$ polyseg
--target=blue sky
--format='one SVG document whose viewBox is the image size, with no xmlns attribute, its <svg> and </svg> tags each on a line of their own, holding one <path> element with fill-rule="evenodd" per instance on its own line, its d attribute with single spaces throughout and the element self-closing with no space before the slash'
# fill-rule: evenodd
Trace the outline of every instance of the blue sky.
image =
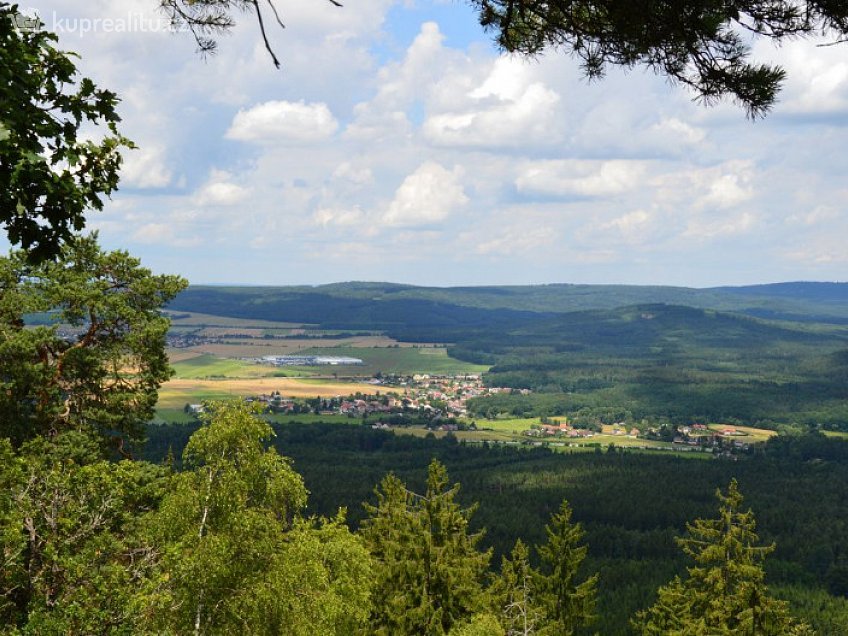
<svg viewBox="0 0 848 636">
<path fill-rule="evenodd" d="M 81 71 L 122 96 L 123 131 L 140 145 L 127 159 L 120 193 L 89 222 L 107 247 L 128 250 L 157 272 L 181 273 L 194 283 L 309 284 L 350 280 L 381 280 L 432 285 L 573 282 L 705 286 L 793 280 L 846 280 L 848 220 L 848 49 L 794 41 L 778 49 L 758 42 L 755 57 L 782 63 L 790 75 L 779 102 L 768 119 L 751 123 L 732 103 L 708 109 L 693 102 L 689 93 L 648 72 L 611 70 L 603 82 L 585 82 L 572 59 L 554 52 L 533 61 L 499 55 L 466 5 L 449 2 L 362 0 L 339 8 L 314 0 L 279 2 L 287 29 L 270 33 L 284 70 L 276 71 L 262 48 L 254 22 L 247 17 L 208 61 L 198 58 L 190 35 L 167 33 L 153 0 L 31 0 L 30 7 L 59 32 L 62 47 L 79 52 Z"/>
</svg>

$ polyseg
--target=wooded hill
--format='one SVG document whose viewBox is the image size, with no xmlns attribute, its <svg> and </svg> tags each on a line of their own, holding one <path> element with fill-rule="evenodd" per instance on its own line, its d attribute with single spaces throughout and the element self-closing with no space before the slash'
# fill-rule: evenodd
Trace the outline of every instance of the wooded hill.
<svg viewBox="0 0 848 636">
<path fill-rule="evenodd" d="M 175 310 L 197 311 L 247 319 L 266 319 L 313 324 L 325 329 L 376 329 L 405 342 L 451 342 L 450 355 L 458 359 L 492 367 L 485 377 L 489 385 L 533 390 L 532 396 L 505 395 L 471 403 L 474 415 L 491 417 L 501 413 L 520 416 L 577 414 L 635 420 L 666 418 L 678 423 L 725 420 L 777 428 L 782 426 L 845 429 L 848 422 L 848 383 L 848 285 L 833 283 L 791 283 L 740 288 L 695 289 L 664 287 L 557 285 L 521 287 L 427 288 L 379 283 L 347 283 L 317 287 L 253 288 L 190 287 L 169 306 Z"/>
</svg>

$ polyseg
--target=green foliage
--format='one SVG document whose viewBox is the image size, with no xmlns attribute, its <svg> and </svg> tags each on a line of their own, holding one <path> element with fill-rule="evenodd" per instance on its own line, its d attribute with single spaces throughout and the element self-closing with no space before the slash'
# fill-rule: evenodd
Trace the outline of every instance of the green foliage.
<svg viewBox="0 0 848 636">
<path fill-rule="evenodd" d="M 772 105 L 785 74 L 780 67 L 751 63 L 747 34 L 778 41 L 795 37 L 830 33 L 838 40 L 848 32 L 848 13 L 842 3 L 820 1 L 763 0 L 745 1 L 687 0 L 675 4 L 672 10 L 666 3 L 649 1 L 618 2 L 607 0 L 590 0 L 561 3 L 515 3 L 511 0 L 472 0 L 484 28 L 495 32 L 495 40 L 505 51 L 536 55 L 548 48 L 562 49 L 580 59 L 583 70 L 589 78 L 602 77 L 607 65 L 619 65 L 627 68 L 643 65 L 693 89 L 699 99 L 711 104 L 727 94 L 743 106 L 752 117 L 763 115 Z"/>
<path fill-rule="evenodd" d="M 638 610 L 652 605 L 656 590 L 684 569 L 686 564 L 674 540 L 685 527 L 686 521 L 715 515 L 714 490 L 735 476 L 744 485 L 747 502 L 755 509 L 765 543 L 777 542 L 777 549 L 766 562 L 767 580 L 775 595 L 790 602 L 793 612 L 823 634 L 837 634 L 845 604 L 827 594 L 828 572 L 839 567 L 848 539 L 848 509 L 843 505 L 848 478 L 848 441 L 817 435 L 774 437 L 761 450 L 738 461 L 694 461 L 659 454 L 550 452 L 539 448 L 519 449 L 496 445 L 452 443 L 436 439 L 422 439 L 349 425 L 286 422 L 276 426 L 275 445 L 293 459 L 310 492 L 309 507 L 316 514 L 332 515 L 339 505 L 349 505 L 349 522 L 356 527 L 365 513 L 359 504 L 388 471 L 392 471 L 415 492 L 423 492 L 428 464 L 434 456 L 446 465 L 451 476 L 463 486 L 456 499 L 463 507 L 479 501 L 469 531 L 487 528 L 479 546 L 492 549 L 498 562 L 511 551 L 519 537 L 528 546 L 545 543 L 545 526 L 565 498 L 585 530 L 589 551 L 583 565 L 586 573 L 599 571 L 597 621 L 582 632 L 619 636 L 628 634 L 628 621 Z M 193 426 L 150 426 L 149 457 L 160 462 L 172 445 L 178 455 Z"/>
<path fill-rule="evenodd" d="M 17 454 L 4 439 L 0 445 L 0 581 L 0 622 L 17 628 L 24 634 L 133 634 L 142 610 L 137 594 L 145 588 L 156 562 L 155 551 L 138 540 L 135 530 L 138 519 L 157 502 L 162 489 L 163 471 L 148 464 L 125 461 L 111 463 L 100 459 L 97 441 L 73 430 L 50 439 L 38 438 L 26 443 Z"/>
<path fill-rule="evenodd" d="M 539 574 L 531 565 L 529 559 L 529 551 L 523 542 L 518 539 L 509 556 L 503 556 L 500 572 L 495 578 L 490 589 L 493 607 L 498 616 L 507 636 L 524 636 L 535 633 L 543 618 L 543 612 L 539 605 L 538 593 Z"/>
<path fill-rule="evenodd" d="M 482 583 L 491 554 L 477 549 L 482 533 L 469 533 L 468 524 L 474 508 L 462 510 L 455 500 L 460 486 L 449 486 L 447 471 L 441 463 L 434 461 L 429 466 L 425 495 L 418 495 L 408 490 L 402 481 L 391 474 L 384 478 L 376 490 L 377 505 L 365 504 L 368 517 L 362 524 L 361 534 L 375 560 L 374 573 L 373 607 L 370 623 L 372 634 L 441 636 L 485 608 L 486 602 Z"/>
<path fill-rule="evenodd" d="M 677 540 L 683 552 L 694 561 L 685 580 L 675 577 L 673 581 L 659 590 L 655 604 L 637 616 L 634 626 L 640 634 L 649 635 L 756 634 L 776 636 L 813 633 L 806 625 L 797 623 L 791 617 L 786 603 L 772 598 L 767 593 L 763 563 L 766 556 L 774 550 L 774 545 L 759 547 L 753 512 L 741 510 L 742 498 L 736 481 L 732 479 L 726 495 L 718 491 L 719 515 L 716 519 L 698 519 L 687 527 L 687 536 Z"/>
<path fill-rule="evenodd" d="M 584 532 L 580 524 L 572 522 L 572 510 L 565 500 L 545 528 L 547 542 L 538 549 L 542 564 L 541 574 L 536 577 L 539 591 L 539 601 L 545 615 L 543 626 L 537 633 L 566 636 L 574 635 L 576 628 L 592 623 L 596 601 L 598 574 L 593 574 L 582 582 L 578 582 L 579 571 L 589 549 L 582 544 Z"/>
<path fill-rule="evenodd" d="M 60 259 L 31 266 L 25 253 L 15 252 L 0 261 L 0 358 L 4 362 L 0 382 L 0 436 L 9 437 L 16 446 L 38 434 L 53 435 L 66 430 L 92 430 L 108 436 L 138 438 L 144 424 L 153 417 L 158 388 L 171 374 L 164 345 L 169 322 L 159 310 L 187 284 L 177 276 L 155 276 L 125 252 L 102 252 L 94 235 L 80 238 L 62 248 Z M 51 314 L 54 324 L 27 327 L 27 316 L 38 313 Z"/>
<path fill-rule="evenodd" d="M 479 614 L 474 616 L 470 619 L 459 624 L 452 628 L 448 636 L 507 636 L 510 632 L 505 632 L 498 621 L 496 617 L 490 614 Z"/>
<path fill-rule="evenodd" d="M 341 512 L 332 520 L 306 520 L 299 515 L 308 497 L 301 478 L 291 467 L 290 462 L 263 444 L 273 435 L 270 427 L 241 403 L 212 404 L 206 425 L 191 437 L 182 459 L 187 471 L 175 475 L 160 509 L 148 519 L 152 543 L 163 547 L 161 585 L 150 616 L 152 630 L 170 633 L 227 634 L 242 631 L 253 634 L 350 634 L 368 617 L 370 560 L 360 541 L 347 530 Z"/>
<path fill-rule="evenodd" d="M 4 225 L 11 243 L 22 246 L 32 261 L 41 261 L 59 255 L 61 246 L 84 227 L 86 210 L 103 208 L 103 199 L 117 188 L 121 158 L 119 150 L 133 145 L 117 131 L 116 124 L 120 119 L 115 110 L 118 100 L 114 92 L 98 89 L 90 78 L 79 78 L 71 55 L 55 48 L 56 36 L 39 28 L 18 28 L 17 6 L 1 3 L 0 8 L 0 142 L 0 222 Z M 100 140 L 90 140 L 91 126 L 105 123 L 109 133 Z"/>
</svg>

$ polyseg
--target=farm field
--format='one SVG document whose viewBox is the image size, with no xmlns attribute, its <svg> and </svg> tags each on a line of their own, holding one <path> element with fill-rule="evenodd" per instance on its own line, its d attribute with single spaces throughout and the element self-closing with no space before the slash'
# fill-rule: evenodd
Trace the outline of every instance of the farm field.
<svg viewBox="0 0 848 636">
<path fill-rule="evenodd" d="M 448 356 L 446 347 L 410 347 L 376 347 L 366 348 L 359 346 L 348 346 L 328 347 L 322 346 L 304 350 L 303 354 L 352 357 L 363 359 L 363 365 L 332 367 L 332 371 L 347 375 L 363 375 L 372 376 L 378 371 L 384 374 L 401 374 L 405 375 L 422 374 L 440 374 L 451 375 L 484 373 L 488 367 L 454 359 Z"/>
<path fill-rule="evenodd" d="M 302 338 L 267 340 L 253 338 L 241 341 L 213 342 L 195 345 L 187 349 L 200 353 L 207 353 L 226 358 L 257 357 L 272 355 L 300 354 L 315 349 L 316 339 L 312 338 Z M 322 349 L 332 349 L 336 351 L 341 349 L 354 348 L 368 349 L 372 348 L 405 347 L 412 347 L 412 345 L 401 345 L 390 338 L 383 336 L 355 336 L 338 339 L 320 339 Z"/>
<path fill-rule="evenodd" d="M 734 439 L 747 443 L 758 443 L 767 441 L 770 438 L 778 434 L 776 431 L 746 426 L 711 424 L 709 427 L 710 431 L 719 432 L 726 428 L 734 429 L 739 435 L 730 437 Z"/>
<path fill-rule="evenodd" d="M 282 322 L 267 320 L 234 318 L 187 311 L 172 311 L 166 313 L 171 319 L 172 327 L 224 327 L 266 329 L 270 328 L 285 329 L 304 327 L 302 323 Z"/>
<path fill-rule="evenodd" d="M 346 395 L 360 391 L 373 390 L 373 386 L 362 383 L 334 381 L 314 381 L 308 382 L 295 378 L 247 378 L 208 380 L 202 379 L 177 379 L 171 380 L 163 385 L 159 393 L 158 408 L 181 408 L 187 403 L 197 403 L 206 400 L 215 400 L 280 391 L 284 396 L 305 398 L 318 397 L 330 397 L 338 395 Z"/>
<path fill-rule="evenodd" d="M 278 377 L 282 375 L 287 375 L 283 369 L 269 365 L 261 365 L 242 360 L 221 358 L 208 354 L 196 354 L 176 361 L 172 359 L 172 367 L 175 372 L 174 378 L 179 379 L 243 378 L 268 377 Z"/>
<path fill-rule="evenodd" d="M 453 432 L 437 431 L 429 431 L 421 427 L 393 428 L 397 435 L 409 435 L 420 438 L 431 434 L 440 439 L 452 434 L 457 440 L 472 443 L 481 443 L 486 442 L 519 446 L 520 445 L 544 446 L 556 452 L 595 452 L 598 448 L 605 452 L 610 445 L 633 452 L 645 452 L 649 453 L 660 452 L 673 454 L 677 456 L 701 459 L 710 459 L 713 453 L 685 448 L 676 448 L 671 443 L 600 434 L 590 438 L 579 440 L 572 440 L 565 438 L 550 438 L 546 439 L 532 438 L 502 430 L 457 431 Z"/>
</svg>

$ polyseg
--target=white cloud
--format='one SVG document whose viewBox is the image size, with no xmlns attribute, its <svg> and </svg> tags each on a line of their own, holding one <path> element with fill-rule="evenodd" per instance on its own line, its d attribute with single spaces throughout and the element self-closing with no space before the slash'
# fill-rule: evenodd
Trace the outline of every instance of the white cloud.
<svg viewBox="0 0 848 636">
<path fill-rule="evenodd" d="M 374 180 L 373 172 L 369 166 L 354 166 L 351 162 L 345 161 L 337 166 L 332 175 L 334 179 L 348 182 L 357 186 L 362 186 L 372 184 Z"/>
<path fill-rule="evenodd" d="M 647 166 L 645 162 L 621 160 L 604 161 L 566 160 L 549 160 L 529 163 L 521 172 L 515 182 L 519 192 L 549 196 L 571 196 L 602 197 L 620 194 L 636 188 L 643 184 Z"/>
<path fill-rule="evenodd" d="M 164 148 L 157 146 L 143 146 L 139 149 L 124 152 L 124 162 L 121 169 L 121 184 L 126 186 L 143 189 L 150 188 L 163 188 L 170 185 L 173 177 L 165 162 L 165 153 Z"/>
<path fill-rule="evenodd" d="M 689 238 L 700 239 L 711 239 L 719 237 L 726 237 L 748 233 L 757 225 L 757 218 L 753 213 L 745 211 L 739 213 L 727 215 L 691 218 L 682 236 Z"/>
<path fill-rule="evenodd" d="M 455 209 L 467 203 L 468 199 L 459 180 L 461 173 L 459 167 L 449 171 L 436 162 L 425 162 L 414 172 L 406 177 L 396 192 L 381 221 L 390 226 L 420 226 L 445 221 Z"/>
<path fill-rule="evenodd" d="M 218 174 L 197 192 L 194 198 L 194 202 L 199 206 L 233 206 L 243 202 L 247 199 L 250 194 L 248 190 L 240 186 L 229 181 L 229 175 L 223 174 Z"/>
<path fill-rule="evenodd" d="M 625 241 L 630 242 L 637 242 L 645 239 L 648 231 L 652 229 L 652 223 L 655 216 L 645 210 L 639 209 L 616 218 L 601 225 L 600 228 L 604 230 L 612 229 L 621 234 Z"/>
<path fill-rule="evenodd" d="M 843 111 L 848 105 L 848 65 L 844 57 L 844 50 L 841 46 L 825 47 L 815 47 L 815 41 L 804 40 L 790 41 L 775 51 L 767 41 L 758 43 L 754 53 L 761 58 L 770 59 L 779 64 L 787 71 L 787 79 L 776 111 L 781 112 L 790 112 L 794 114 L 814 114 Z"/>
<path fill-rule="evenodd" d="M 365 216 L 363 212 L 359 207 L 347 208 L 334 208 L 322 207 L 317 210 L 313 216 L 314 221 L 323 227 L 327 227 L 331 225 L 346 227 L 358 225 L 364 222 Z"/>
<path fill-rule="evenodd" d="M 655 135 L 669 138 L 679 145 L 689 145 L 698 144 L 706 139 L 706 133 L 702 128 L 691 125 L 674 117 L 669 118 L 665 118 L 650 127 L 649 131 Z"/>
<path fill-rule="evenodd" d="M 558 108 L 560 100 L 559 94 L 534 77 L 534 68 L 513 58 L 503 57 L 496 61 L 487 77 L 481 83 L 465 94 L 465 99 L 446 112 L 435 113 L 428 117 L 422 128 L 424 136 L 436 145 L 447 146 L 497 147 L 510 146 L 548 145 L 560 142 L 562 137 Z"/>
<path fill-rule="evenodd" d="M 195 233 L 184 233 L 173 225 L 164 223 L 147 223 L 142 225 L 133 233 L 132 238 L 135 242 L 146 244 L 167 245 L 177 247 L 192 247 L 198 245 L 202 242 L 199 236 Z"/>
<path fill-rule="evenodd" d="M 491 256 L 519 255 L 534 252 L 553 243 L 556 233 L 552 228 L 542 227 L 512 226 L 492 237 L 486 239 L 481 242 L 475 242 L 473 249 L 477 254 Z M 474 237 L 474 233 L 463 238 L 470 242 Z"/>
<path fill-rule="evenodd" d="M 271 144 L 282 142 L 315 142 L 325 140 L 332 136 L 338 128 L 338 123 L 325 103 L 306 103 L 302 100 L 297 102 L 281 101 L 270 101 L 259 104 L 248 110 L 239 110 L 225 136 L 231 139 Z"/>
</svg>

